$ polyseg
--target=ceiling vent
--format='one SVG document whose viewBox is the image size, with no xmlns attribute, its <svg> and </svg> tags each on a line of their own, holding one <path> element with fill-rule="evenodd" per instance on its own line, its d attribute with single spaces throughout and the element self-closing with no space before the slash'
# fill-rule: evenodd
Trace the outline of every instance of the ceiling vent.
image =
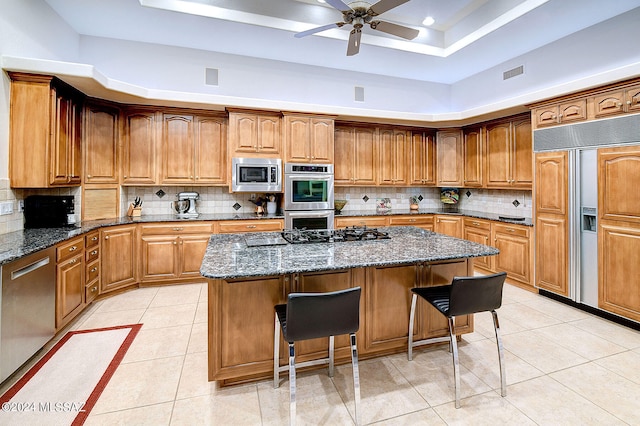
<svg viewBox="0 0 640 426">
<path fill-rule="evenodd" d="M 522 74 L 524 73 L 524 69 L 523 65 L 517 67 L 510 70 L 504 72 L 503 75 L 503 80 L 506 80 Z"/>
<path fill-rule="evenodd" d="M 205 68 L 205 84 L 207 85 L 218 86 L 218 69 L 210 68 Z"/>
<path fill-rule="evenodd" d="M 355 94 L 354 98 L 356 102 L 364 102 L 364 87 L 355 86 Z"/>
</svg>

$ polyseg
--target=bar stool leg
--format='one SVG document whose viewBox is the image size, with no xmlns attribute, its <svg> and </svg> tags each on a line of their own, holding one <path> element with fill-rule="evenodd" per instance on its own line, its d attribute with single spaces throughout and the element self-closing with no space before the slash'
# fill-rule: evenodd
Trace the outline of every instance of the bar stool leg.
<svg viewBox="0 0 640 426">
<path fill-rule="evenodd" d="M 359 412 L 360 400 L 361 399 L 360 392 L 359 370 L 358 363 L 358 357 L 356 343 L 356 337 L 355 333 L 351 333 L 350 336 L 351 351 L 352 365 L 354 386 L 355 420 L 356 425 L 360 424 Z"/>
<path fill-rule="evenodd" d="M 414 321 L 415 317 L 415 312 L 417 300 L 417 294 L 413 293 L 411 305 L 409 322 L 408 339 L 408 360 L 410 361 L 412 360 L 413 338 Z"/>
<path fill-rule="evenodd" d="M 274 388 L 279 388 L 279 359 L 280 337 L 280 322 L 276 313 L 275 319 L 274 342 L 274 373 L 273 377 L 274 383 L 273 382 Z"/>
<path fill-rule="evenodd" d="M 334 375 L 334 336 L 329 336 L 329 377 L 333 377 Z"/>
<path fill-rule="evenodd" d="M 458 350 L 456 337 L 455 332 L 454 317 L 449 317 L 448 319 L 450 334 L 450 342 L 453 354 L 454 373 L 455 399 L 455 409 L 460 408 L 460 374 L 459 367 Z"/>
<path fill-rule="evenodd" d="M 496 342 L 498 351 L 500 371 L 501 387 L 501 396 L 505 397 L 507 393 L 506 390 L 506 376 L 504 358 L 504 351 L 500 333 L 500 328 L 497 314 L 495 310 L 491 311 L 493 319 L 496 338 Z"/>
<path fill-rule="evenodd" d="M 289 371 L 290 393 L 290 410 L 289 425 L 294 426 L 296 421 L 296 382 L 295 359 L 295 351 L 293 343 L 289 343 Z"/>
</svg>

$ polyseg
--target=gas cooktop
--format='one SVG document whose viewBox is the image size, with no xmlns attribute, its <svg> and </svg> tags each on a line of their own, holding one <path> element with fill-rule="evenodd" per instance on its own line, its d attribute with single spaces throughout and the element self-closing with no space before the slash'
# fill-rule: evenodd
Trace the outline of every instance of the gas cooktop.
<svg viewBox="0 0 640 426">
<path fill-rule="evenodd" d="M 390 239 L 389 233 L 380 231 L 375 228 L 369 228 L 365 226 L 354 226 L 341 229 L 331 230 L 324 229 L 320 230 L 294 229 L 284 230 L 281 235 L 286 241 L 293 244 L 310 243 L 343 242 L 344 241 L 364 241 L 371 240 Z"/>
</svg>

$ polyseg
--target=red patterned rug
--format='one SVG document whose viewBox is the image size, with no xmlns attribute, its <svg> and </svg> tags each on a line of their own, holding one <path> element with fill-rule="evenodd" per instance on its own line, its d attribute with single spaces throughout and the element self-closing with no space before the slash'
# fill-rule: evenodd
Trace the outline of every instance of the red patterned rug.
<svg viewBox="0 0 640 426">
<path fill-rule="evenodd" d="M 73 331 L 68 333 L 40 360 L 8 390 L 1 396 L 0 425 L 82 425 L 85 421 L 143 324 L 135 324 L 98 329 Z"/>
</svg>

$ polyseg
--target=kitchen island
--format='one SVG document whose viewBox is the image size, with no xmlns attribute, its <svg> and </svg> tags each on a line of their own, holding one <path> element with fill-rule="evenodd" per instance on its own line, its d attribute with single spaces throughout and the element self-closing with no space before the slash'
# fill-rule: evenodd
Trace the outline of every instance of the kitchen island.
<svg viewBox="0 0 640 426">
<path fill-rule="evenodd" d="M 380 229 L 389 234 L 390 239 L 310 244 L 281 244 L 249 247 L 246 240 L 272 239 L 271 243 L 281 243 L 278 233 L 212 235 L 203 260 L 200 273 L 208 280 L 208 343 L 209 379 L 224 385 L 271 377 L 273 369 L 274 305 L 285 302 L 289 292 L 326 292 L 358 286 L 362 288 L 360 315 L 360 329 L 357 334 L 359 354 L 362 359 L 390 353 L 406 351 L 411 287 L 448 284 L 454 276 L 473 275 L 473 257 L 498 255 L 498 249 L 412 227 L 391 227 Z M 416 314 L 415 339 L 445 337 L 448 332 L 447 320 L 426 304 L 421 304 Z M 300 342 L 297 346 L 297 360 L 302 361 L 326 357 L 328 342 L 326 338 Z M 348 340 L 345 335 L 335 338 L 336 362 L 346 362 L 349 358 Z M 459 334 L 473 331 L 473 316 L 455 318 Z M 287 354 L 283 347 L 280 354 Z M 284 357 L 280 364 L 287 364 Z"/>
</svg>

